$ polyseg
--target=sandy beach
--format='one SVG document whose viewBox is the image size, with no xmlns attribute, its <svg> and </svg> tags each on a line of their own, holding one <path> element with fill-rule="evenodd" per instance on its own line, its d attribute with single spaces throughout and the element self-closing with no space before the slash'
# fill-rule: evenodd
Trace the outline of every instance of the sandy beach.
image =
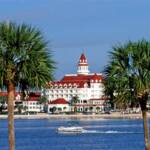
<svg viewBox="0 0 150 150">
<path fill-rule="evenodd" d="M 62 114 L 44 114 L 44 113 L 32 115 L 15 115 L 14 118 L 17 119 L 111 119 L 122 118 L 137 119 L 142 118 L 142 114 L 138 113 L 139 114 L 123 114 L 116 112 L 118 113 L 104 114 L 93 114 L 89 115 L 81 114 L 74 114 L 70 115 Z M 7 115 L 0 115 L 0 119 L 7 119 Z M 148 113 L 148 117 L 150 117 L 150 113 Z"/>
</svg>

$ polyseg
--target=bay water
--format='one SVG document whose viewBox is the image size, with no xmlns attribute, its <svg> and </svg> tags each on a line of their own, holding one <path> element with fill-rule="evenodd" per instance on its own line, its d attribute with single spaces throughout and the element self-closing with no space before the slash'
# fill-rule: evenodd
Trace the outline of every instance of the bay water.
<svg viewBox="0 0 150 150">
<path fill-rule="evenodd" d="M 143 124 L 141 119 L 92 119 L 87 119 L 42 119 L 15 119 L 15 132 L 16 146 L 16 150 L 145 150 L 144 143 Z M 8 126 L 7 120 L 0 120 L 0 150 L 8 150 Z M 84 128 L 86 130 L 82 133 L 78 134 L 70 134 L 58 133 L 57 130 L 61 125 L 66 127 L 71 126 L 79 126 Z"/>
</svg>

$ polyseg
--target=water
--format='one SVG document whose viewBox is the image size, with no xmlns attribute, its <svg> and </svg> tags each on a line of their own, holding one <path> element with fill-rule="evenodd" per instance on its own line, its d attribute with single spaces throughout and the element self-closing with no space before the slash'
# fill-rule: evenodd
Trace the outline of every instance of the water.
<svg viewBox="0 0 150 150">
<path fill-rule="evenodd" d="M 144 150 L 144 141 L 142 124 L 142 120 L 138 119 L 118 119 L 96 120 L 59 120 L 55 119 L 47 120 L 49 119 L 35 120 L 25 120 L 19 119 L 15 121 L 16 143 L 16 150 Z M 0 120 L 0 150 L 8 150 L 8 137 L 7 120 Z M 85 130 L 85 132 L 80 134 L 63 134 L 57 133 L 56 129 L 61 126 L 69 126 L 74 125 L 83 127 Z"/>
</svg>

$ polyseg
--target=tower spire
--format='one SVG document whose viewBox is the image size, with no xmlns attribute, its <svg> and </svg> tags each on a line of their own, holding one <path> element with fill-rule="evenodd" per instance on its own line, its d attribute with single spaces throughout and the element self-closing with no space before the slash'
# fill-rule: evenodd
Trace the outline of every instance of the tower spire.
<svg viewBox="0 0 150 150">
<path fill-rule="evenodd" d="M 77 73 L 79 74 L 83 74 L 87 75 L 89 73 L 88 64 L 87 60 L 84 54 L 85 53 L 82 53 L 79 60 L 78 64 L 78 68 Z"/>
</svg>

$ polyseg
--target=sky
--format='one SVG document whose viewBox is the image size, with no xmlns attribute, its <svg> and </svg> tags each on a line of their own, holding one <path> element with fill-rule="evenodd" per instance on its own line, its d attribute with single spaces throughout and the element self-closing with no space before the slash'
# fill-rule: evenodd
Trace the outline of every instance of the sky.
<svg viewBox="0 0 150 150">
<path fill-rule="evenodd" d="M 55 78 L 57 80 L 61 79 L 65 74 L 72 73 L 76 73 L 77 69 L 77 65 L 80 55 L 84 52 L 88 60 L 89 66 L 91 72 L 97 73 L 102 72 L 109 61 L 109 52 L 112 51 L 112 47 L 119 44 L 122 44 L 130 40 L 136 41 L 144 38 L 148 40 L 150 39 L 150 0 L 0 0 L 0 21 L 13 21 L 19 23 L 25 23 L 39 28 L 42 32 L 46 40 L 49 41 L 49 49 L 51 49 L 53 57 L 56 63 Z"/>
</svg>

